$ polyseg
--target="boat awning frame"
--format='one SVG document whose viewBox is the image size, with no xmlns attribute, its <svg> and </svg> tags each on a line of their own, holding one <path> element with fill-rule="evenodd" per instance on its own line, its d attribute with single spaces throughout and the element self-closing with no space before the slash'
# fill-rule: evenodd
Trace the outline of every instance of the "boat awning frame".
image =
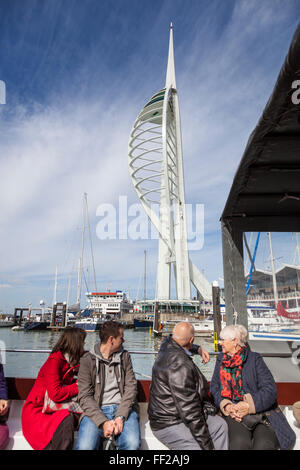
<svg viewBox="0 0 300 470">
<path fill-rule="evenodd" d="M 224 286 L 226 305 L 226 324 L 239 323 L 248 326 L 244 269 L 243 242 L 243 233 L 248 231 L 255 232 L 300 232 L 300 100 L 295 100 L 297 93 L 300 99 L 300 23 L 292 39 L 290 47 L 278 77 L 273 91 L 258 123 L 251 135 L 237 170 L 221 217 L 223 254 L 224 280 Z M 294 88 L 299 85 L 299 92 Z"/>
<path fill-rule="evenodd" d="M 300 102 L 300 74 L 300 23 L 293 38 L 287 55 L 270 98 L 256 127 L 250 137 L 236 173 L 221 219 L 224 222 L 241 231 L 271 231 L 296 232 L 300 231 Z"/>
</svg>

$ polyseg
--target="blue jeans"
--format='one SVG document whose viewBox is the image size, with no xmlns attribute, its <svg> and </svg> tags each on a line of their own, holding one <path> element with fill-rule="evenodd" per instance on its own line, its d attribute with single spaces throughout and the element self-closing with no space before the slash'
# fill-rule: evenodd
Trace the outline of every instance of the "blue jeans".
<svg viewBox="0 0 300 470">
<path fill-rule="evenodd" d="M 103 430 L 97 427 L 90 417 L 85 416 L 81 421 L 78 433 L 78 437 L 75 449 L 78 450 L 98 450 L 100 441 L 104 439 Z M 138 417 L 137 413 L 135 411 L 131 411 L 126 421 L 125 419 L 122 433 L 115 437 L 116 444 L 119 450 L 135 450 L 139 449 L 140 443 L 140 431 Z M 101 407 L 102 412 L 104 413 L 108 420 L 114 420 L 118 405 L 109 405 Z"/>
</svg>

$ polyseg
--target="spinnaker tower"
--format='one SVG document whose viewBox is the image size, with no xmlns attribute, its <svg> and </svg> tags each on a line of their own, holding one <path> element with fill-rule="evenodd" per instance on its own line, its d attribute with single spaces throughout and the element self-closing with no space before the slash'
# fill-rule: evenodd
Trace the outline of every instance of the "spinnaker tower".
<svg viewBox="0 0 300 470">
<path fill-rule="evenodd" d="M 129 141 L 129 170 L 134 188 L 143 207 L 159 234 L 156 299 L 162 301 L 170 299 L 171 281 L 171 267 L 173 267 L 176 291 L 176 297 L 178 301 L 191 301 L 191 283 L 194 285 L 203 300 L 211 300 L 211 285 L 200 271 L 190 260 L 188 250 L 184 180 L 180 115 L 178 96 L 176 84 L 173 39 L 173 28 L 171 23 L 168 59 L 165 87 L 154 94 L 140 112 L 132 128 Z"/>
</svg>

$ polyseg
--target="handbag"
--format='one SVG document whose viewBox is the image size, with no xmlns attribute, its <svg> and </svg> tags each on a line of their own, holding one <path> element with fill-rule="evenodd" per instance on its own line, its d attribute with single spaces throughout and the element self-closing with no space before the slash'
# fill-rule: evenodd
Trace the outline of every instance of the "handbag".
<svg viewBox="0 0 300 470">
<path fill-rule="evenodd" d="M 77 401 L 77 396 L 72 398 L 70 401 L 58 403 L 50 399 L 47 391 L 46 389 L 44 400 L 44 404 L 43 406 L 42 413 L 48 414 L 57 411 L 64 409 L 66 409 L 73 413 L 81 414 L 83 411 Z"/>
<path fill-rule="evenodd" d="M 48 392 L 46 389 L 43 406 L 42 413 L 46 414 L 50 414 L 56 411 L 63 410 L 61 409 L 66 409 L 72 413 L 81 414 L 83 411 L 78 402 L 77 401 L 77 396 L 72 397 L 72 399 L 68 401 L 58 403 L 51 400 L 48 394 Z M 64 375 L 62 381 L 63 381 L 68 374 L 74 369 L 79 367 L 79 365 L 70 368 Z"/>
<path fill-rule="evenodd" d="M 243 424 L 249 431 L 253 431 L 258 424 L 267 424 L 267 419 L 264 413 L 258 413 L 254 414 L 250 414 L 246 415 L 242 418 L 241 424 Z"/>
</svg>

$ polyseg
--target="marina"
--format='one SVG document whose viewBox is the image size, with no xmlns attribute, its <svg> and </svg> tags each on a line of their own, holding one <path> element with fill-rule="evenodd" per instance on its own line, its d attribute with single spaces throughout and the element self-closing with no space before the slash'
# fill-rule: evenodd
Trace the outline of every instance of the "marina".
<svg viewBox="0 0 300 470">
<path fill-rule="evenodd" d="M 4 328 L 1 333 L 1 340 L 6 349 L 33 350 L 43 350 L 50 351 L 59 337 L 61 331 L 38 331 L 27 333 L 23 331 L 13 331 L 9 328 Z M 23 355 L 20 353 L 7 353 L 6 358 L 5 371 L 7 376 L 22 377 L 35 377 L 43 363 L 46 360 L 48 353 L 42 353 L 38 354 L 32 353 L 27 353 Z M 124 329 L 125 342 L 124 347 L 129 350 L 150 351 L 157 352 L 161 343 L 162 339 L 153 335 L 149 330 L 144 330 Z M 142 354 L 133 356 L 134 369 L 138 378 L 146 378 L 150 380 L 154 356 L 146 354 L 144 356 Z M 93 346 L 99 341 L 99 332 L 95 331 L 94 333 L 88 333 L 86 339 L 85 344 L 86 350 L 92 350 Z M 210 378 L 213 370 L 213 362 L 204 366 L 199 357 L 195 357 L 196 363 L 207 377 Z M 197 338 L 197 342 L 212 353 L 214 349 L 213 341 L 207 338 Z"/>
</svg>

